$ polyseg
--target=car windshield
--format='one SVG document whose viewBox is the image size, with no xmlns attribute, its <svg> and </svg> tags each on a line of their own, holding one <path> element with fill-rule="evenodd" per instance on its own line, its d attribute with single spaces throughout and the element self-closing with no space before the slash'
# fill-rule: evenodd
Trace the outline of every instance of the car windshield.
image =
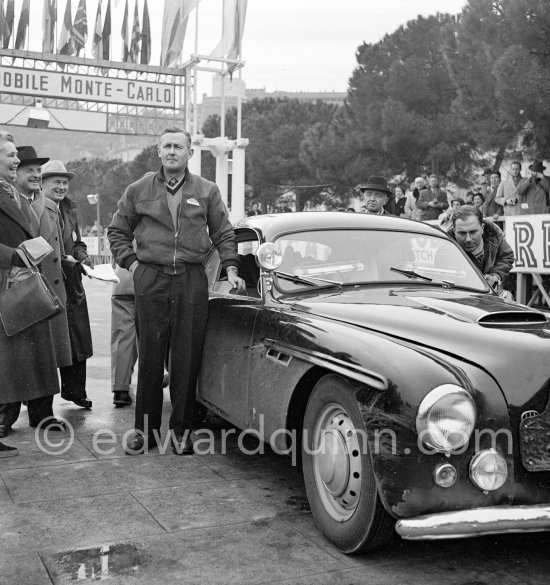
<svg viewBox="0 0 550 585">
<path fill-rule="evenodd" d="M 468 288 L 481 291 L 486 291 L 486 284 L 457 246 L 446 238 L 410 232 L 371 230 L 316 230 L 283 235 L 275 240 L 283 255 L 283 261 L 277 272 L 286 275 L 276 279 L 276 288 L 284 293 L 324 286 L 384 283 L 412 283 L 416 285 L 435 284 Z M 300 277 L 294 280 L 289 275 Z"/>
</svg>

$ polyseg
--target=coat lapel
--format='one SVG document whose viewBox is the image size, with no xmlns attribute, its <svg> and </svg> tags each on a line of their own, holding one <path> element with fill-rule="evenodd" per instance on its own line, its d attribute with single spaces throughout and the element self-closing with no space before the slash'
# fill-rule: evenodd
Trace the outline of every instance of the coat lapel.
<svg viewBox="0 0 550 585">
<path fill-rule="evenodd" d="M 7 194 L 0 194 L 0 210 L 8 216 L 27 232 L 31 238 L 35 237 L 33 231 L 32 227 L 22 212 L 18 207 L 15 201 L 11 200 Z"/>
</svg>

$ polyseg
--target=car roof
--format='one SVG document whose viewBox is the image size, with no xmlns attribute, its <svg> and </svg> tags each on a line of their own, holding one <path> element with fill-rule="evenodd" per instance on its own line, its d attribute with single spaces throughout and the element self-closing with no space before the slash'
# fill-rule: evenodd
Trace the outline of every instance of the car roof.
<svg viewBox="0 0 550 585">
<path fill-rule="evenodd" d="M 410 231 L 428 235 L 445 236 L 444 232 L 437 228 L 421 222 L 388 215 L 379 215 L 359 213 L 340 212 L 312 211 L 310 212 L 300 212 L 269 214 L 258 215 L 244 218 L 235 224 L 235 228 L 251 228 L 262 234 L 264 240 L 271 240 L 282 233 L 315 229 L 377 229 L 395 231 Z"/>
</svg>

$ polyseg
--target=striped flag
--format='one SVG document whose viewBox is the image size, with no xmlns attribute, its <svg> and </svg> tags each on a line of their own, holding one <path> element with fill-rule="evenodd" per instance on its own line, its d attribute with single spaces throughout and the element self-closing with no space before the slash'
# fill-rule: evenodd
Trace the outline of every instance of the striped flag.
<svg viewBox="0 0 550 585">
<path fill-rule="evenodd" d="M 87 19 L 86 0 L 79 0 L 79 4 L 77 10 L 73 24 L 73 40 L 76 54 L 80 52 L 80 50 L 85 48 L 85 44 L 88 38 L 88 26 Z"/>
<path fill-rule="evenodd" d="M 54 53 L 55 47 L 55 25 L 57 17 L 57 0 L 44 0 L 43 13 L 43 43 L 42 50 L 46 53 Z"/>
<path fill-rule="evenodd" d="M 30 0 L 23 0 L 17 31 L 15 43 L 15 49 L 24 49 L 26 40 L 29 23 L 29 6 Z"/>
<path fill-rule="evenodd" d="M 108 0 L 105 19 L 102 36 L 103 54 L 103 60 L 109 60 L 110 56 L 110 48 L 111 26 L 111 0 Z"/>
<path fill-rule="evenodd" d="M 137 63 L 139 54 L 140 42 L 140 27 L 138 9 L 138 4 L 137 0 L 136 0 L 135 5 L 133 22 L 132 31 L 131 41 L 129 53 L 129 61 L 133 63 Z"/>
<path fill-rule="evenodd" d="M 14 0 L 7 0 L 6 10 L 5 15 L 5 24 L 3 38 L 3 48 L 9 48 L 10 39 L 13 33 L 14 27 Z"/>
<path fill-rule="evenodd" d="M 128 26 L 129 22 L 128 13 L 128 0 L 126 0 L 125 4 L 125 8 L 124 15 L 121 32 L 122 42 L 122 62 L 128 62 L 129 60 L 130 46 L 128 32 Z"/>
<path fill-rule="evenodd" d="M 141 64 L 149 64 L 150 59 L 151 55 L 151 35 L 150 22 L 148 8 L 147 4 L 147 0 L 145 0 L 144 5 L 143 18 L 142 25 L 141 38 L 142 42 L 141 49 Z"/>
<path fill-rule="evenodd" d="M 103 58 L 102 33 L 102 20 L 101 5 L 101 1 L 98 2 L 95 24 L 93 40 L 92 49 L 93 56 L 98 60 Z"/>
<path fill-rule="evenodd" d="M 161 57 L 161 65 L 168 67 L 177 64 L 180 60 L 186 29 L 188 18 L 192 10 L 196 8 L 200 0 L 165 0 L 164 8 L 162 32 Z"/>
<path fill-rule="evenodd" d="M 72 31 L 72 21 L 71 0 L 67 0 L 65 12 L 61 31 L 58 44 L 58 53 L 66 55 L 71 55 L 75 53 L 75 48 Z"/>
</svg>

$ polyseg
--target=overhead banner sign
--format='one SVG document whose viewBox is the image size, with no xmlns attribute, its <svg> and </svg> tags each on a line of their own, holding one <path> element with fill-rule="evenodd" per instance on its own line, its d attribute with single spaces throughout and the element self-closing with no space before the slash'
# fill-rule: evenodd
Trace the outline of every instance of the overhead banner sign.
<svg viewBox="0 0 550 585">
<path fill-rule="evenodd" d="M 505 236 L 507 241 L 513 249 L 515 257 L 514 272 L 531 273 L 550 274 L 550 214 L 530 215 L 505 216 Z"/>
<path fill-rule="evenodd" d="M 126 79 L 39 70 L 32 70 L 6 66 L 0 66 L 0 92 L 18 94 L 33 95 L 38 97 L 82 100 L 96 102 L 103 102 L 148 107 L 174 108 L 176 89 L 174 85 L 130 79 Z"/>
</svg>

